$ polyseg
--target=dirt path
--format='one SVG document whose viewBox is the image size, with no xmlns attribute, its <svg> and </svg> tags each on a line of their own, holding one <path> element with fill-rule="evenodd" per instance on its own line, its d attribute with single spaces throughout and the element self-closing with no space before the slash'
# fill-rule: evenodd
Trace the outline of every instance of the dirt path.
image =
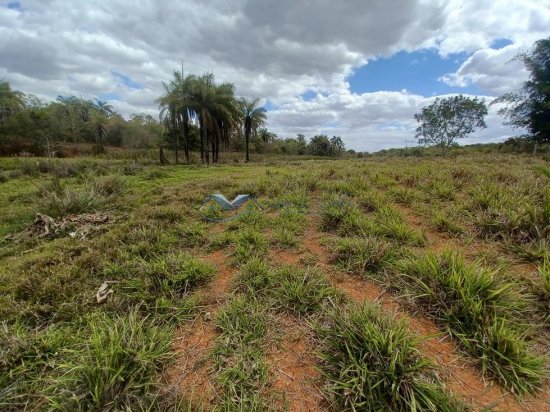
<svg viewBox="0 0 550 412">
<path fill-rule="evenodd" d="M 386 293 L 376 283 L 335 271 L 333 266 L 329 262 L 330 255 L 319 241 L 321 235 L 317 229 L 319 221 L 311 214 L 304 237 L 304 245 L 307 251 L 318 257 L 318 263 L 328 275 L 334 286 L 341 290 L 356 303 L 361 304 L 366 301 L 379 303 L 386 311 L 394 312 L 407 319 L 411 333 L 417 334 L 424 340 L 419 348 L 424 355 L 440 367 L 442 377 L 451 391 L 468 403 L 476 410 L 481 410 L 489 407 L 496 411 L 529 411 L 538 412 L 550 410 L 550 401 L 545 394 L 539 399 L 526 399 L 521 403 L 512 395 L 501 388 L 497 385 L 486 382 L 477 369 L 470 363 L 465 360 L 456 346 L 444 332 L 440 331 L 434 323 L 427 319 L 409 315 L 403 309 L 390 295 Z"/>
<path fill-rule="evenodd" d="M 215 265 L 217 269 L 217 274 L 203 292 L 203 301 L 205 305 L 203 312 L 194 321 L 185 323 L 175 332 L 172 349 L 177 355 L 175 364 L 167 373 L 167 380 L 169 384 L 169 390 L 180 394 L 193 401 L 193 405 L 205 407 L 213 405 L 216 397 L 216 393 L 211 374 L 211 367 L 208 358 L 216 333 L 214 323 L 217 311 L 228 298 L 231 284 L 236 272 L 225 264 L 226 258 L 222 251 L 217 251 L 203 257 L 204 260 Z"/>
</svg>

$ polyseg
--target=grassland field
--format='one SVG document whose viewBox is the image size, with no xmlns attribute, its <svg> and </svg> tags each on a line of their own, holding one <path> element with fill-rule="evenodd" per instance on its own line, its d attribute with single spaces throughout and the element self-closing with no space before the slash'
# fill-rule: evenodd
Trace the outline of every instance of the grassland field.
<svg viewBox="0 0 550 412">
<path fill-rule="evenodd" d="M 550 340 L 550 177 L 548 161 L 526 155 L 468 154 L 450 158 L 374 158 L 351 160 L 292 159 L 210 166 L 156 165 L 150 160 L 95 158 L 68 159 L 0 158 L 0 410 L 147 410 L 304 411 L 339 410 L 365 411 L 550 410 L 549 362 Z M 198 209 L 206 195 L 222 192 L 228 199 L 243 192 L 255 196 L 261 208 L 251 207 L 239 217 L 220 223 L 207 219 L 226 216 L 220 209 Z M 31 231 L 37 212 L 69 225 L 46 233 Z M 102 214 L 106 219 L 79 229 L 79 217 Z M 95 294 L 104 283 L 110 291 L 100 304 Z"/>
</svg>

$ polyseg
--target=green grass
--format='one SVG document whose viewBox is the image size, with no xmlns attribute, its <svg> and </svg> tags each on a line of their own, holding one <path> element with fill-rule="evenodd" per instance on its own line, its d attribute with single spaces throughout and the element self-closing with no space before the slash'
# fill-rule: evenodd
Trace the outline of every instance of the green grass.
<svg viewBox="0 0 550 412">
<path fill-rule="evenodd" d="M 317 332 L 320 338 L 320 357 L 322 361 L 322 369 L 328 381 L 324 389 L 330 399 L 334 402 L 336 409 L 355 411 L 363 410 L 436 411 L 455 411 L 463 409 L 461 405 L 450 397 L 441 386 L 428 361 L 421 356 L 417 348 L 418 341 L 408 334 L 406 322 L 396 320 L 391 314 L 386 314 L 377 306 L 366 305 L 359 308 L 351 307 L 345 310 L 335 309 L 331 311 L 326 321 L 317 326 Z"/>
<path fill-rule="evenodd" d="M 287 312 L 299 316 L 303 316 L 313 314 L 318 312 L 328 303 L 341 301 L 342 297 L 335 289 L 331 287 L 323 274 L 314 268 L 301 269 L 291 266 L 286 266 L 277 270 L 272 278 L 274 282 L 271 288 L 271 292 L 273 296 L 275 308 L 279 311 Z"/>
<path fill-rule="evenodd" d="M 293 316 L 296 322 L 318 321 L 327 327 L 335 323 L 322 315 L 333 304 L 343 313 L 344 300 L 314 266 L 319 262 L 315 255 L 303 253 L 300 267 L 281 267 L 268 259 L 271 247 L 301 250 L 305 228 L 318 210 L 322 230 L 342 238 L 327 246 L 340 270 L 369 275 L 396 288 L 419 312 L 440 322 L 485 371 L 516 393 L 535 392 L 543 378 L 543 361 L 532 353 L 529 342 L 534 339 L 543 352 L 548 350 L 545 325 L 539 325 L 547 311 L 550 180 L 535 170 L 544 164 L 533 157 L 471 154 L 452 159 L 382 158 L 336 161 L 295 158 L 287 162 L 271 157 L 255 157 L 260 163 L 211 166 L 155 166 L 156 154 L 151 152 L 132 163 L 134 154 L 118 153 L 117 158 L 47 159 L 0 159 L 0 238 L 32 225 L 36 211 L 62 217 L 70 213 L 107 212 L 113 219 L 105 228 L 81 241 L 62 236 L 56 239 L 33 239 L 19 243 L 0 241 L 0 409 L 30 410 L 71 409 L 102 410 L 194 408 L 186 400 L 170 399 L 157 391 L 166 362 L 166 337 L 179 325 L 197 314 L 201 292 L 214 274 L 214 267 L 201 257 L 221 248 L 238 273 L 225 320 L 219 319 L 216 368 L 220 393 L 218 409 L 259 410 L 273 408 L 266 345 L 276 334 L 278 316 Z M 407 208 L 435 230 L 454 235 L 459 247 L 475 235 L 491 246 L 492 268 L 518 257 L 540 265 L 540 278 L 505 280 L 510 278 L 450 259 L 421 259 L 426 236 L 405 218 Z M 206 194 L 223 192 L 228 198 L 243 192 L 256 195 L 263 209 L 222 224 L 203 222 L 198 208 Z M 345 389 L 359 380 L 337 387 L 332 379 L 330 395 L 343 408 L 367 409 L 380 405 L 376 387 L 352 393 Z M 361 331 L 361 322 L 379 326 L 372 314 L 352 326 L 366 353 L 377 352 L 372 340 L 378 333 L 396 337 L 394 323 L 374 331 Z M 435 383 L 430 367 L 402 375 L 408 384 L 431 385 Z M 104 304 L 96 304 L 95 292 L 105 280 L 114 291 Z M 358 369 L 337 369 L 366 381 L 376 375 L 364 375 L 365 367 L 358 361 Z M 410 399 L 399 393 L 391 401 L 408 409 Z M 413 250 L 419 256 L 406 259 L 393 271 L 395 261 Z M 531 299 L 518 292 L 532 287 L 537 284 Z M 145 350 L 157 355 L 159 361 L 146 357 Z M 119 377 L 110 373 L 117 367 L 123 372 Z M 355 350 L 359 345 L 350 340 L 348 347 Z M 149 347 L 156 340 L 162 351 Z M 377 374 L 383 364 L 375 362 Z"/>
<path fill-rule="evenodd" d="M 394 287 L 440 323 L 446 326 L 450 334 L 460 343 L 462 347 L 480 359 L 483 371 L 499 380 L 504 386 L 519 394 L 533 393 L 541 389 L 545 380 L 544 359 L 535 355 L 529 348 L 513 319 L 520 318 L 520 313 L 526 306 L 526 299 L 517 292 L 513 283 L 498 280 L 494 273 L 475 265 L 466 264 L 463 258 L 451 252 L 447 252 L 440 256 L 429 254 L 400 261 L 396 264 L 397 270 Z"/>
<path fill-rule="evenodd" d="M 220 334 L 216 339 L 212 351 L 215 372 L 222 396 L 221 402 L 223 410 L 265 410 L 269 408 L 267 396 L 263 392 L 268 383 L 270 377 L 265 358 L 268 342 L 267 338 L 270 331 L 270 316 L 264 305 L 252 297 L 237 296 L 231 299 L 216 317 L 216 326 Z"/>
<path fill-rule="evenodd" d="M 90 338 L 83 344 L 83 348 L 66 364 L 61 366 L 63 373 L 59 379 L 60 387 L 66 386 L 59 396 L 54 396 L 51 400 L 52 406 L 57 409 L 90 410 L 115 410 L 145 408 L 147 403 L 153 403 L 155 392 L 160 386 L 156 378 L 163 369 L 173 358 L 170 348 L 171 332 L 170 328 L 159 326 L 138 315 L 134 312 L 127 316 L 111 318 L 105 315 L 90 319 L 88 326 L 91 332 Z"/>
<path fill-rule="evenodd" d="M 383 275 L 382 271 L 388 267 L 396 258 L 396 252 L 394 246 L 386 240 L 372 237 L 354 237 L 352 238 L 337 238 L 333 239 L 329 242 L 332 253 L 331 261 L 344 270 L 348 272 L 360 275 L 373 275 L 379 278 Z"/>
</svg>

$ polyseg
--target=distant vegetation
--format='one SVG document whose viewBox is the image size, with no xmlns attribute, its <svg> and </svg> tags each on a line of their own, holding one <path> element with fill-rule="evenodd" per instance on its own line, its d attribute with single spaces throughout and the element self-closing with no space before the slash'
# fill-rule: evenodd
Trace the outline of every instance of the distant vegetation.
<svg viewBox="0 0 550 412">
<path fill-rule="evenodd" d="M 162 163 L 168 161 L 163 149 L 174 151 L 176 163 L 220 162 L 220 151 L 244 153 L 244 160 L 248 161 L 251 153 L 259 154 L 300 155 L 335 157 L 345 156 L 362 157 L 366 154 L 347 149 L 341 137 L 318 134 L 307 140 L 303 133 L 293 137 L 281 138 L 266 128 L 267 114 L 259 99 L 239 97 L 232 83 L 217 83 L 213 74 L 188 75 L 175 71 L 171 80 L 163 83 L 164 92 L 157 100 L 160 109 L 159 120 L 148 114 L 136 113 L 127 118 L 117 113 L 108 102 L 97 99 L 90 100 L 74 96 L 58 96 L 56 100 L 45 103 L 35 96 L 13 89 L 7 81 L 0 82 L 0 155 L 30 155 L 52 157 L 62 157 L 80 154 L 102 154 L 106 147 L 140 149 L 160 149 L 157 157 Z M 531 152 L 536 153 L 543 144 L 550 150 L 550 38 L 537 41 L 532 50 L 517 56 L 525 65 L 531 76 L 519 90 L 503 95 L 490 104 L 507 104 L 498 111 L 505 118 L 506 124 L 528 131 L 524 136 L 510 138 L 498 146 L 498 151 Z M 488 111 L 484 101 L 459 95 L 435 100 L 432 104 L 422 108 L 414 117 L 420 123 L 415 133 L 420 145 L 438 147 L 444 155 L 462 139 L 477 129 L 486 127 L 484 119 Z M 417 148 L 392 150 L 392 154 L 423 155 L 431 152 Z"/>
<path fill-rule="evenodd" d="M 176 164 L 183 160 L 187 163 L 195 162 L 193 154 L 198 152 L 202 163 L 219 162 L 220 150 L 235 152 L 245 152 L 245 161 L 250 160 L 250 153 L 262 154 L 267 153 L 286 155 L 305 155 L 338 157 L 345 153 L 345 145 L 339 136 L 315 135 L 309 145 L 304 134 L 298 134 L 296 138 L 281 139 L 274 133 L 265 128 L 266 112 L 259 104 L 260 100 L 237 97 L 232 83 L 217 84 L 212 74 L 184 76 L 174 71 L 173 79 L 164 84 L 164 93 L 157 101 L 160 111 L 159 121 L 147 114 L 132 114 L 128 120 L 117 113 L 111 105 L 101 100 L 88 100 L 74 96 L 59 96 L 56 101 L 45 103 L 33 95 L 12 89 L 8 82 L 0 82 L 0 155 L 29 155 L 51 157 L 63 157 L 81 154 L 102 154 L 107 146 L 116 148 L 135 149 L 161 148 L 161 162 L 167 162 L 167 157 L 163 153 L 164 148 L 174 151 Z"/>
</svg>

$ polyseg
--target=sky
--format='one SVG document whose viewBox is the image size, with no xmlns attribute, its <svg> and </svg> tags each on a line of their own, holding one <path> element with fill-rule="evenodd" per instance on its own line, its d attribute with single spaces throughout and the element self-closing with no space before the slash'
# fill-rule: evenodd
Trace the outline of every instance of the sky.
<svg viewBox="0 0 550 412">
<path fill-rule="evenodd" d="M 518 88 L 529 77 L 521 63 L 512 57 L 529 49 L 535 41 L 550 36 L 550 0 L 217 0 L 160 2 L 153 0 L 0 0 L 0 79 L 9 81 L 13 88 L 36 95 L 47 102 L 61 94 L 106 100 L 125 116 L 140 112 L 159 117 L 155 101 L 162 93 L 161 81 L 168 81 L 174 69 L 194 74 L 213 73 L 218 81 L 234 82 L 238 96 L 260 97 L 267 110 L 268 128 L 282 137 L 294 137 L 298 132 L 310 137 L 319 133 L 342 136 L 347 148 L 364 151 L 415 145 L 415 113 L 438 97 L 460 93 L 484 98 L 487 103 L 502 94 Z M 496 142 L 523 132 L 504 126 L 493 104 L 487 118 L 488 127 L 465 138 L 462 143 Z"/>
</svg>

